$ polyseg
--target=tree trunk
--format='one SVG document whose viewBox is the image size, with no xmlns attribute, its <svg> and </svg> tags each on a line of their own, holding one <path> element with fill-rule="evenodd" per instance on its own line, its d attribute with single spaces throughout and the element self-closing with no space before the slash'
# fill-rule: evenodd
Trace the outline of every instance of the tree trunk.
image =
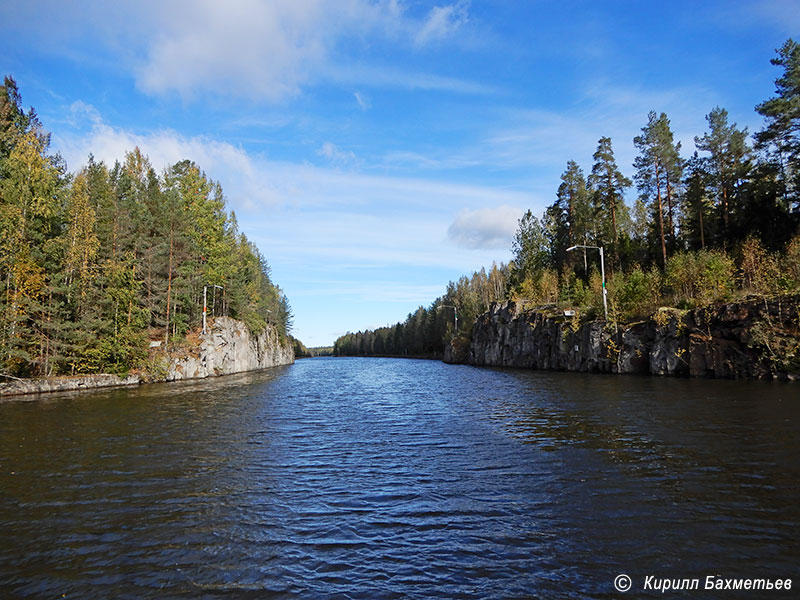
<svg viewBox="0 0 800 600">
<path fill-rule="evenodd" d="M 619 266 L 620 262 L 618 247 L 618 238 L 616 216 L 616 204 L 612 194 L 609 200 L 609 204 L 611 212 L 612 221 L 613 241 L 613 255 L 614 259 L 613 263 Z"/>
<path fill-rule="evenodd" d="M 129 328 L 132 321 L 132 312 L 133 298 L 133 294 L 131 294 L 129 299 L 129 303 L 127 319 L 127 324 Z M 132 280 L 135 285 L 135 274 L 136 268 L 135 263 L 132 267 Z"/>
<path fill-rule="evenodd" d="M 170 318 L 171 298 L 171 288 L 173 269 L 174 232 L 174 225 L 170 223 L 169 251 L 168 268 L 168 283 L 166 305 L 165 343 L 165 353 L 167 350 L 169 335 Z"/>
<path fill-rule="evenodd" d="M 667 256 L 665 238 L 663 216 L 663 208 L 658 167 L 656 165 L 656 181 L 657 193 L 658 215 L 659 229 L 663 263 L 664 268 L 666 269 Z"/>
<path fill-rule="evenodd" d="M 574 243 L 573 238 L 573 224 L 574 226 L 573 218 L 573 199 L 571 195 L 568 199 L 568 235 L 569 245 L 572 245 Z"/>
<path fill-rule="evenodd" d="M 705 249 L 704 236 L 703 213 L 702 201 L 699 206 L 699 223 L 700 233 L 701 249 Z"/>
<path fill-rule="evenodd" d="M 722 189 L 723 219 L 723 247 L 726 248 L 727 246 L 729 227 L 729 211 L 728 200 L 727 187 L 723 182 Z"/>
<path fill-rule="evenodd" d="M 672 198 L 671 188 L 668 174 L 665 178 L 666 193 L 666 197 L 668 208 L 668 231 L 669 237 L 671 242 L 674 242 L 675 234 L 673 215 L 673 211 Z"/>
</svg>

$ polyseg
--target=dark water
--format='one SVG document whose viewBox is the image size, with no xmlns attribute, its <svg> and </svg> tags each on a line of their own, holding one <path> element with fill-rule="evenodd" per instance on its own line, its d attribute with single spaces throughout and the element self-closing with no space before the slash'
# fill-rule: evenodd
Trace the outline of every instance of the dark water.
<svg viewBox="0 0 800 600">
<path fill-rule="evenodd" d="M 478 369 L 429 361 L 377 359 L 314 359 L 259 374 L 197 383 L 175 384 L 0 403 L 0 597 L 71 598 L 581 598 L 623 598 L 612 585 L 619 572 L 632 576 L 634 588 L 625 597 L 641 597 L 644 577 L 702 578 L 708 575 L 794 579 L 792 592 L 760 592 L 766 597 L 796 597 L 800 588 L 800 387 L 796 385 L 643 378 Z M 705 593 L 701 590 L 686 597 L 760 597 L 756 592 Z"/>
</svg>

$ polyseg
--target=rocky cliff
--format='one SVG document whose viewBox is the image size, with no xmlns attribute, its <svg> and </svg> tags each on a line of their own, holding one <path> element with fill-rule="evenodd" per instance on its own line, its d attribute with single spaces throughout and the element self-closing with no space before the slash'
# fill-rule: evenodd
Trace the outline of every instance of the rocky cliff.
<svg viewBox="0 0 800 600">
<path fill-rule="evenodd" d="M 171 381 L 231 374 L 294 363 L 294 351 L 290 340 L 281 340 L 274 328 L 268 328 L 259 335 L 252 335 L 243 322 L 227 317 L 218 317 L 210 324 L 207 334 L 199 336 L 199 342 L 177 353 L 163 355 L 165 362 L 165 371 L 160 375 L 149 374 L 145 377 L 135 373 L 125 377 L 105 374 L 71 377 L 60 377 L 13 380 L 0 384 L 0 396 L 16 395 L 138 385 L 143 382 Z"/>
<path fill-rule="evenodd" d="M 484 365 L 589 372 L 646 373 L 659 375 L 704 376 L 723 378 L 759 378 L 800 379 L 800 295 L 767 300 L 762 299 L 726 304 L 689 311 L 662 308 L 646 321 L 617 326 L 600 322 L 580 323 L 555 311 L 523 310 L 512 302 L 494 305 L 476 320 L 470 346 L 453 344 L 447 349 L 445 361 Z"/>
<path fill-rule="evenodd" d="M 167 381 L 223 375 L 262 369 L 275 366 L 290 364 L 294 362 L 294 350 L 290 341 L 280 339 L 276 331 L 269 327 L 258 336 L 251 334 L 243 322 L 227 317 L 217 317 L 208 328 L 208 333 L 200 336 L 200 343 L 183 356 L 172 356 L 166 377 Z"/>
</svg>

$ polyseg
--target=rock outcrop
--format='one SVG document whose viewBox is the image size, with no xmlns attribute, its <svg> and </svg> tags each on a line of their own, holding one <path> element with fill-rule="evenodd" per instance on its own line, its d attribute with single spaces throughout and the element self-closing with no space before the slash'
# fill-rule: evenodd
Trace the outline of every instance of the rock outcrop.
<svg viewBox="0 0 800 600">
<path fill-rule="evenodd" d="M 294 362 L 294 351 L 291 343 L 285 340 L 281 341 L 276 331 L 269 327 L 259 335 L 252 335 L 243 322 L 227 317 L 217 317 L 208 328 L 208 333 L 200 336 L 200 344 L 184 356 L 172 357 L 166 377 L 166 381 L 171 381 L 230 374 L 262 369 L 275 366 L 290 364 Z"/>
<path fill-rule="evenodd" d="M 587 372 L 642 373 L 677 376 L 705 376 L 723 378 L 761 378 L 800 379 L 800 295 L 767 300 L 763 299 L 732 303 L 688 311 L 661 308 L 648 320 L 616 327 L 602 322 L 577 323 L 570 317 L 550 311 L 524 310 L 512 302 L 494 305 L 476 320 L 468 353 L 462 348 L 449 347 L 445 357 L 446 362 L 465 362 L 469 364 Z"/>
<path fill-rule="evenodd" d="M 180 352 L 167 355 L 165 374 L 143 377 L 138 374 L 132 374 L 126 377 L 104 374 L 70 377 L 56 377 L 37 379 L 20 379 L 0 384 L 0 396 L 5 396 L 137 385 L 144 382 L 172 381 L 231 374 L 294 363 L 294 351 L 290 340 L 282 340 L 276 331 L 269 327 L 259 335 L 252 335 L 243 322 L 227 317 L 218 317 L 212 321 L 207 334 L 199 336 L 199 343 Z"/>
</svg>

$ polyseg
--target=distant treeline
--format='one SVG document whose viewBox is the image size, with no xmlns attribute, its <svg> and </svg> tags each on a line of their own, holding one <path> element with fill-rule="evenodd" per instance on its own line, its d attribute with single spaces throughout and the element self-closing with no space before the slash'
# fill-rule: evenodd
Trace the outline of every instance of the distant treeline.
<svg viewBox="0 0 800 600">
<path fill-rule="evenodd" d="M 332 346 L 324 347 L 316 347 L 308 348 L 299 340 L 295 338 L 292 338 L 294 349 L 295 358 L 306 358 L 322 356 L 329 356 L 333 355 L 334 349 Z"/>
<path fill-rule="evenodd" d="M 487 308 L 490 303 L 504 299 L 507 291 L 510 270 L 508 266 L 494 264 L 488 273 L 483 269 L 469 277 L 461 277 L 457 282 L 448 284 L 445 295 L 437 299 L 427 308 L 421 306 L 413 313 L 409 314 L 404 322 L 392 326 L 355 333 L 349 333 L 337 339 L 334 345 L 334 354 L 339 355 L 428 356 L 442 356 L 445 339 L 449 339 L 456 332 L 469 332 L 476 317 Z"/>
<path fill-rule="evenodd" d="M 754 136 L 730 121 L 726 110 L 716 106 L 706 116 L 708 130 L 694 138 L 695 150 L 687 157 L 673 135 L 667 114 L 652 112 L 633 143 L 637 153 L 632 181 L 618 170 L 610 137 L 600 137 L 589 175 L 574 161 L 568 161 L 554 200 L 539 219 L 529 210 L 520 220 L 512 245 L 513 263 L 494 267 L 490 276 L 480 272 L 450 284 L 445 295 L 393 327 L 344 335 L 334 344 L 337 354 L 439 354 L 452 335 L 469 338 L 475 315 L 486 309 L 491 301 L 511 299 L 530 304 L 573 308 L 584 320 L 603 316 L 600 251 L 603 247 L 609 315 L 612 322 L 645 316 L 660 305 L 691 307 L 752 294 L 770 295 L 800 291 L 800 46 L 790 38 L 770 61 L 782 71 L 775 83 L 775 95 L 754 108 L 766 123 Z M 632 207 L 626 204 L 624 193 L 635 185 L 639 195 Z M 457 330 L 449 307 L 453 305 L 460 315 Z"/>
<path fill-rule="evenodd" d="M 293 338 L 295 358 L 306 358 L 327 356 L 331 356 L 334 354 L 334 350 L 333 346 L 308 348 L 299 340 Z"/>
<path fill-rule="evenodd" d="M 235 215 L 226 211 L 224 194 L 219 183 L 209 180 L 197 165 L 185 159 L 157 173 L 137 147 L 110 167 L 89 157 L 86 167 L 71 175 L 61 157 L 48 153 L 49 139 L 33 109 L 25 113 L 16 82 L 7 76 L 0 90 L 0 310 L 0 375 L 22 376 L 125 371 L 145 364 L 149 339 L 161 341 L 164 350 L 201 324 L 204 286 L 207 290 L 209 315 L 227 315 L 244 320 L 255 333 L 271 324 L 287 337 L 292 317 L 289 303 L 280 289 L 271 282 L 269 265 L 255 246 L 238 230 Z"/>
</svg>

